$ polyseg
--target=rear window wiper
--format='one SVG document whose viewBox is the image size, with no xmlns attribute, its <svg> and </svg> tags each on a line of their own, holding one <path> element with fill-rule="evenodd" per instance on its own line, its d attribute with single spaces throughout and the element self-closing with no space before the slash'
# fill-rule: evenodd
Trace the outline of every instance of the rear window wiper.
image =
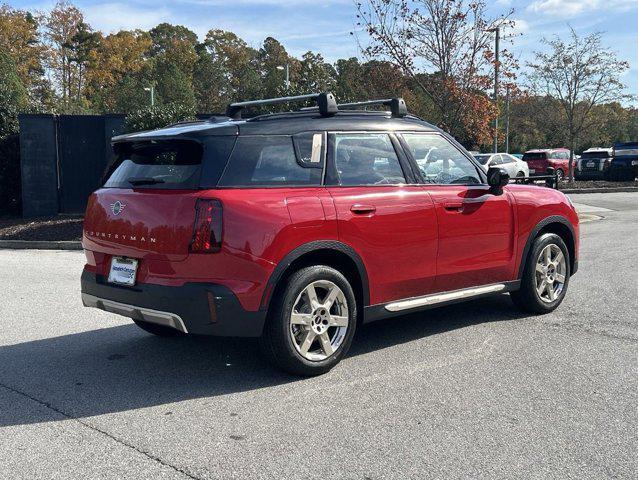
<svg viewBox="0 0 638 480">
<path fill-rule="evenodd" d="M 134 177 L 127 179 L 128 180 L 126 181 L 134 186 L 149 185 L 165 183 L 164 179 L 160 179 L 149 177 Z"/>
</svg>

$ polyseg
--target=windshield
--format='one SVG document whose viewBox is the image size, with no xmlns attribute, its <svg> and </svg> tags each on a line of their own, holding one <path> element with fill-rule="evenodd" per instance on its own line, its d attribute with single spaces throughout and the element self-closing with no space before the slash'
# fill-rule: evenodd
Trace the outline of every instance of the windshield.
<svg viewBox="0 0 638 480">
<path fill-rule="evenodd" d="M 156 141 L 127 145 L 122 147 L 104 185 L 104 188 L 137 188 L 188 189 L 197 188 L 201 172 L 202 154 L 202 148 L 200 144 L 192 141 L 172 140 L 168 141 Z"/>
<path fill-rule="evenodd" d="M 486 165 L 489 160 L 491 157 L 491 155 L 475 155 L 475 159 L 482 165 Z"/>
</svg>

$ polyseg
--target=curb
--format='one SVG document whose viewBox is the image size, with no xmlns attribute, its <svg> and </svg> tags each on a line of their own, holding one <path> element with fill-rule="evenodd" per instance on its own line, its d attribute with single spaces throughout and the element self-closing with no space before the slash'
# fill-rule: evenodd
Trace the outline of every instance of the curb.
<svg viewBox="0 0 638 480">
<path fill-rule="evenodd" d="M 77 251 L 83 249 L 81 242 L 77 241 L 34 241 L 12 240 L 0 240 L 0 249 L 24 249 L 47 250 L 58 250 Z"/>
<path fill-rule="evenodd" d="M 567 194 L 575 194 L 598 193 L 621 193 L 638 192 L 638 187 L 611 187 L 609 188 L 602 188 L 580 189 L 560 189 L 561 192 Z"/>
</svg>

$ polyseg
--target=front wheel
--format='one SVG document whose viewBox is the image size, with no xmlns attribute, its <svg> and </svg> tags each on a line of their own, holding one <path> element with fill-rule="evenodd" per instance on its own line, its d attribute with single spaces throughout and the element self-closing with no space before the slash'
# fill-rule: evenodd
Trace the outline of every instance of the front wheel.
<svg viewBox="0 0 638 480">
<path fill-rule="evenodd" d="M 281 295 L 275 299 L 260 342 L 263 353 L 278 367 L 293 374 L 312 376 L 328 372 L 343 358 L 349 349 L 355 332 L 357 315 L 357 305 L 352 288 L 348 281 L 339 271 L 327 266 L 311 266 L 298 271 L 289 278 Z"/>
<path fill-rule="evenodd" d="M 517 307 L 522 310 L 534 313 L 548 313 L 556 309 L 562 302 L 566 294 L 570 276 L 570 265 L 569 252 L 562 238 L 555 234 L 548 233 L 541 236 L 534 241 L 531 251 L 527 258 L 521 282 L 520 290 L 509 293 L 512 299 Z"/>
</svg>

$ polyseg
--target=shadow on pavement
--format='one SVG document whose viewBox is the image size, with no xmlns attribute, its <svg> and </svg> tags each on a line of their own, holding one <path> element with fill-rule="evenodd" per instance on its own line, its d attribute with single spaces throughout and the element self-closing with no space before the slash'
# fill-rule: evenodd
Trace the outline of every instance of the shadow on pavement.
<svg viewBox="0 0 638 480">
<path fill-rule="evenodd" d="M 155 406 L 197 398 L 212 397 L 304 380 L 279 372 L 268 365 L 258 353 L 257 342 L 251 339 L 228 339 L 209 337 L 191 337 L 172 339 L 152 337 L 131 324 L 0 347 L 0 384 L 24 393 L 50 405 L 72 417 L 78 418 Z M 353 357 L 432 335 L 478 324 L 522 318 L 513 307 L 507 296 L 500 296 L 383 321 L 360 328 L 349 355 Z M 60 419 L 45 408 L 23 410 L 13 408 L 0 411 L 0 427 L 43 422 Z"/>
</svg>

